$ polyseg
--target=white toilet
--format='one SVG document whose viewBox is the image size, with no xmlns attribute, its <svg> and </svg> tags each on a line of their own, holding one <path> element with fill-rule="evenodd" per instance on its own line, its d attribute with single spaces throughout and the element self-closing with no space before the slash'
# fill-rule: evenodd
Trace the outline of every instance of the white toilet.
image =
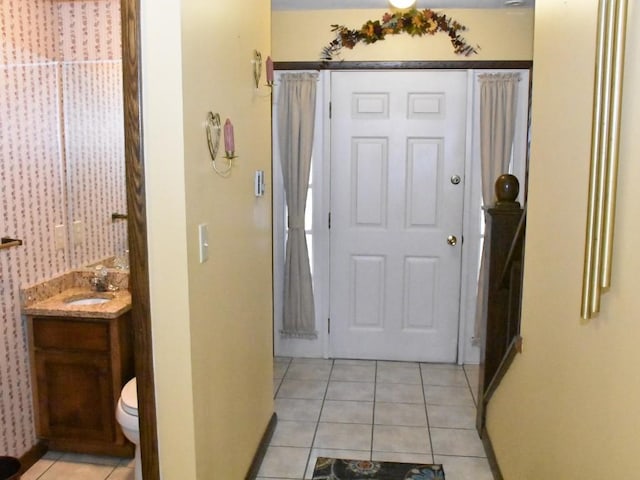
<svg viewBox="0 0 640 480">
<path fill-rule="evenodd" d="M 135 445 L 135 455 L 134 459 L 135 469 L 135 480 L 142 480 L 142 476 L 140 454 L 140 441 L 138 417 L 138 410 L 137 387 L 136 378 L 132 378 L 123 388 L 117 405 L 116 412 L 116 418 L 122 429 L 124 436 Z"/>
</svg>

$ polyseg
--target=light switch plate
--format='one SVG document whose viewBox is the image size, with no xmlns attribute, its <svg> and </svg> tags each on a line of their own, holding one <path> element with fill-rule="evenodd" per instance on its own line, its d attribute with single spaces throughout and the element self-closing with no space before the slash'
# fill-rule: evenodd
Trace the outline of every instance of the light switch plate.
<svg viewBox="0 0 640 480">
<path fill-rule="evenodd" d="M 77 220 L 73 222 L 73 237 L 74 245 L 79 245 L 83 244 L 85 239 L 83 222 L 81 220 Z"/>
<path fill-rule="evenodd" d="M 208 249 L 209 247 L 209 239 L 208 224 L 198 224 L 199 249 L 199 260 L 201 264 L 207 261 L 209 257 Z"/>
<path fill-rule="evenodd" d="M 65 233 L 66 233 L 64 224 L 60 224 L 55 226 L 54 227 L 54 244 L 56 250 L 65 250 Z"/>
</svg>

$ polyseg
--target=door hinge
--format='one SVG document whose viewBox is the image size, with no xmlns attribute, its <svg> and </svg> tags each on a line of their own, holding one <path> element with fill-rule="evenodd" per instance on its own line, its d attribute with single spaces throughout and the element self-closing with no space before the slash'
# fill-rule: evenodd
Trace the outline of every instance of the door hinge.
<svg viewBox="0 0 640 480">
<path fill-rule="evenodd" d="M 332 116 L 332 102 L 329 102 L 329 117 L 331 120 Z"/>
<path fill-rule="evenodd" d="M 331 212 L 329 212 L 328 215 L 328 228 L 331 229 Z"/>
<path fill-rule="evenodd" d="M 328 331 L 327 329 L 328 334 L 330 334 L 330 323 L 331 321 L 329 317 L 327 323 L 328 327 Z"/>
</svg>

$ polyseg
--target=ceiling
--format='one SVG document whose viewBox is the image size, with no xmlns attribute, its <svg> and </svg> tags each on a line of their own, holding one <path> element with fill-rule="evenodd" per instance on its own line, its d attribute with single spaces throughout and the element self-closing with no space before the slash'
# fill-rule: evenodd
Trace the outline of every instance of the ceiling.
<svg viewBox="0 0 640 480">
<path fill-rule="evenodd" d="M 272 10 L 308 10 L 331 9 L 348 9 L 375 8 L 388 9 L 389 5 L 388 0 L 272 0 Z M 418 8 L 485 8 L 526 7 L 531 8 L 535 5 L 535 0 L 418 0 L 416 6 Z"/>
</svg>

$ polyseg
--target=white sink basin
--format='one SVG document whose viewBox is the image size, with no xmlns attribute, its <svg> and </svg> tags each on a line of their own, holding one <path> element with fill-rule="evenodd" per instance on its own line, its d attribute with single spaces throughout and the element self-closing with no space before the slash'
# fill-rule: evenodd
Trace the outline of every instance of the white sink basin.
<svg viewBox="0 0 640 480">
<path fill-rule="evenodd" d="M 84 299 L 80 299 L 67 301 L 65 303 L 69 305 L 93 305 L 102 304 L 110 301 L 112 299 L 106 298 L 82 298 Z"/>
<path fill-rule="evenodd" d="M 110 301 L 114 298 L 114 295 L 107 293 L 95 293 L 97 294 L 75 295 L 70 297 L 64 300 L 64 303 L 71 306 L 81 306 L 96 305 L 103 304 Z"/>
</svg>

